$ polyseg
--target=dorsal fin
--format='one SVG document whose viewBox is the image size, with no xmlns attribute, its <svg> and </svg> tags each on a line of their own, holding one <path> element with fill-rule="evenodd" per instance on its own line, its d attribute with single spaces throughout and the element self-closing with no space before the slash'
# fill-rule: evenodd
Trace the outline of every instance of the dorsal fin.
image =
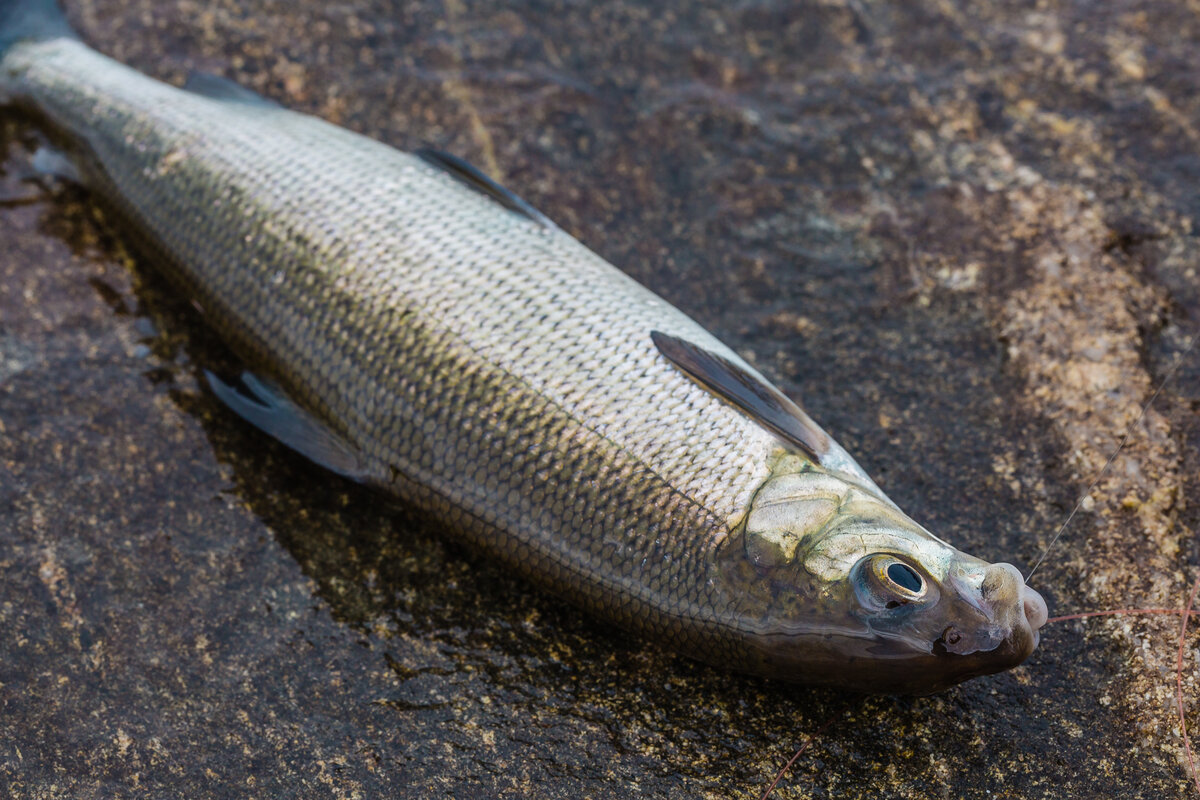
<svg viewBox="0 0 1200 800">
<path fill-rule="evenodd" d="M 279 104 L 229 79 L 210 73 L 199 71 L 192 71 L 188 75 L 183 88 L 187 91 L 216 100 L 274 109 L 283 108 Z"/>
<path fill-rule="evenodd" d="M 413 153 L 429 164 L 442 170 L 461 182 L 494 200 L 506 208 L 548 228 L 556 228 L 553 222 L 527 202 L 493 180 L 480 170 L 465 160 L 443 151 L 429 148 L 421 148 Z"/>
<path fill-rule="evenodd" d="M 695 382 L 740 410 L 760 425 L 795 447 L 819 464 L 831 451 L 832 440 L 803 410 L 774 386 L 724 357 L 677 337 L 654 330 L 650 336 L 661 354 Z"/>
</svg>

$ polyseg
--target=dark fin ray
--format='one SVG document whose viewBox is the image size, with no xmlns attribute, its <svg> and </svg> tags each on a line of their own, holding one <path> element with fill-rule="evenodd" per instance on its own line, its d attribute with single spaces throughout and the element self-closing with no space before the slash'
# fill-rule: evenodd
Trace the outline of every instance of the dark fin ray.
<svg viewBox="0 0 1200 800">
<path fill-rule="evenodd" d="M 527 202 L 496 182 L 470 163 L 458 157 L 436 149 L 422 148 L 413 152 L 432 166 L 439 168 L 466 185 L 476 190 L 514 212 L 522 215 L 548 228 L 556 228 L 553 222 Z"/>
<path fill-rule="evenodd" d="M 654 330 L 650 335 L 659 352 L 695 382 L 743 412 L 760 425 L 794 446 L 818 463 L 830 451 L 831 441 L 828 435 L 798 406 L 775 387 L 725 358 L 680 338 Z"/>
<path fill-rule="evenodd" d="M 56 0 L 0 0 L 0 53 L 15 43 L 23 41 L 38 41 L 59 38 L 77 38 L 62 12 Z"/>
<path fill-rule="evenodd" d="M 366 476 L 357 451 L 317 418 L 291 401 L 280 388 L 268 383 L 248 372 L 241 373 L 240 381 L 246 392 L 234 387 L 207 370 L 204 374 L 214 394 L 234 412 L 253 425 L 314 462 L 334 472 L 361 482 Z"/>
<path fill-rule="evenodd" d="M 211 99 L 265 108 L 276 109 L 283 108 L 278 103 L 240 85 L 233 81 L 217 75 L 200 71 L 191 71 L 188 76 L 183 88 L 188 91 Z"/>
</svg>

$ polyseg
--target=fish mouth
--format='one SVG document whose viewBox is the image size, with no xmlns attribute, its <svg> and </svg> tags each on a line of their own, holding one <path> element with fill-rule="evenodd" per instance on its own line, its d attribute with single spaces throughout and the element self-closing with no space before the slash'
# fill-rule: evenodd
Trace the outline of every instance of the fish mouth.
<svg viewBox="0 0 1200 800">
<path fill-rule="evenodd" d="M 1048 607 L 1041 594 L 1027 585 L 1018 569 L 1011 564 L 1001 563 L 988 566 L 977 596 L 968 589 L 964 594 L 969 611 L 960 617 L 952 615 L 948 620 L 949 624 L 933 643 L 933 652 L 938 655 L 955 656 L 987 666 L 987 671 L 997 671 L 1018 665 L 1031 655 L 1040 642 L 1040 630 L 1048 621 Z"/>
<path fill-rule="evenodd" d="M 1048 606 L 1041 594 L 1026 584 L 1020 574 L 1013 568 L 1016 579 L 1013 586 L 1016 596 L 1010 619 L 1011 630 L 1006 643 L 1016 658 L 1016 663 L 1020 663 L 1030 656 L 1040 643 L 1040 629 L 1048 622 Z"/>
<path fill-rule="evenodd" d="M 1026 584 L 1023 576 L 1015 566 L 1005 563 L 998 563 L 988 568 L 988 576 L 984 582 L 984 594 L 988 596 L 989 604 L 999 619 L 1008 618 L 1015 634 L 1022 628 L 1028 628 L 1036 645 L 1039 630 L 1048 621 L 1048 607 L 1041 594 Z"/>
<path fill-rule="evenodd" d="M 1028 630 L 1028 640 L 1025 651 L 1021 659 L 1022 661 L 1030 655 L 1037 647 L 1040 641 L 1040 630 L 1046 623 L 1048 619 L 1048 608 L 1046 602 L 1039 592 L 1022 583 L 1021 592 L 1021 605 L 1025 626 Z"/>
<path fill-rule="evenodd" d="M 1022 604 L 1026 620 L 1035 636 L 1048 619 L 1048 607 L 1043 597 L 1035 590 L 1025 585 L 1022 592 Z"/>
</svg>

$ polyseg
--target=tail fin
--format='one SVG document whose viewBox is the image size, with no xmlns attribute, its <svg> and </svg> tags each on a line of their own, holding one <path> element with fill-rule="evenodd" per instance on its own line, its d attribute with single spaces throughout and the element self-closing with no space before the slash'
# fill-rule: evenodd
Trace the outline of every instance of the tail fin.
<svg viewBox="0 0 1200 800">
<path fill-rule="evenodd" d="M 0 0 L 0 58 L 9 47 L 19 42 L 44 40 L 64 37 L 75 38 L 75 35 L 58 5 L 57 0 Z"/>
</svg>

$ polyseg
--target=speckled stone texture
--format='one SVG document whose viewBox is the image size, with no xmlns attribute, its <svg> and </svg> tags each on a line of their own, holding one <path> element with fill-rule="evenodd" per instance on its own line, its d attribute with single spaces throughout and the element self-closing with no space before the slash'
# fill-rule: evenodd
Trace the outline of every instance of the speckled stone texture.
<svg viewBox="0 0 1200 800">
<path fill-rule="evenodd" d="M 226 74 L 282 102 L 404 148 L 430 142 L 478 163 L 601 254 L 698 319 L 797 396 L 912 516 L 971 553 L 1028 568 L 1174 363 L 1180 366 L 1033 582 L 1057 613 L 1131 607 L 1181 607 L 1198 572 L 1200 351 L 1179 360 L 1197 326 L 1200 297 L 1200 13 L 1187 3 L 716 3 L 475 3 L 107 2 L 68 2 L 69 17 L 93 46 L 175 83 L 193 68 Z M 833 720 L 772 794 L 778 798 L 1193 797 L 1175 702 L 1180 616 L 1159 615 L 1052 623 L 1026 666 L 931 698 L 866 698 L 747 679 L 700 666 L 589 619 L 443 537 L 438 524 L 314 468 L 231 417 L 197 381 L 199 367 L 232 367 L 227 351 L 81 191 L 27 180 L 40 133 L 11 114 L 0 123 L 0 784 L 11 797 L 756 797 L 808 733 Z M 1185 718 L 1200 733 L 1196 621 L 1182 648 Z"/>
</svg>

